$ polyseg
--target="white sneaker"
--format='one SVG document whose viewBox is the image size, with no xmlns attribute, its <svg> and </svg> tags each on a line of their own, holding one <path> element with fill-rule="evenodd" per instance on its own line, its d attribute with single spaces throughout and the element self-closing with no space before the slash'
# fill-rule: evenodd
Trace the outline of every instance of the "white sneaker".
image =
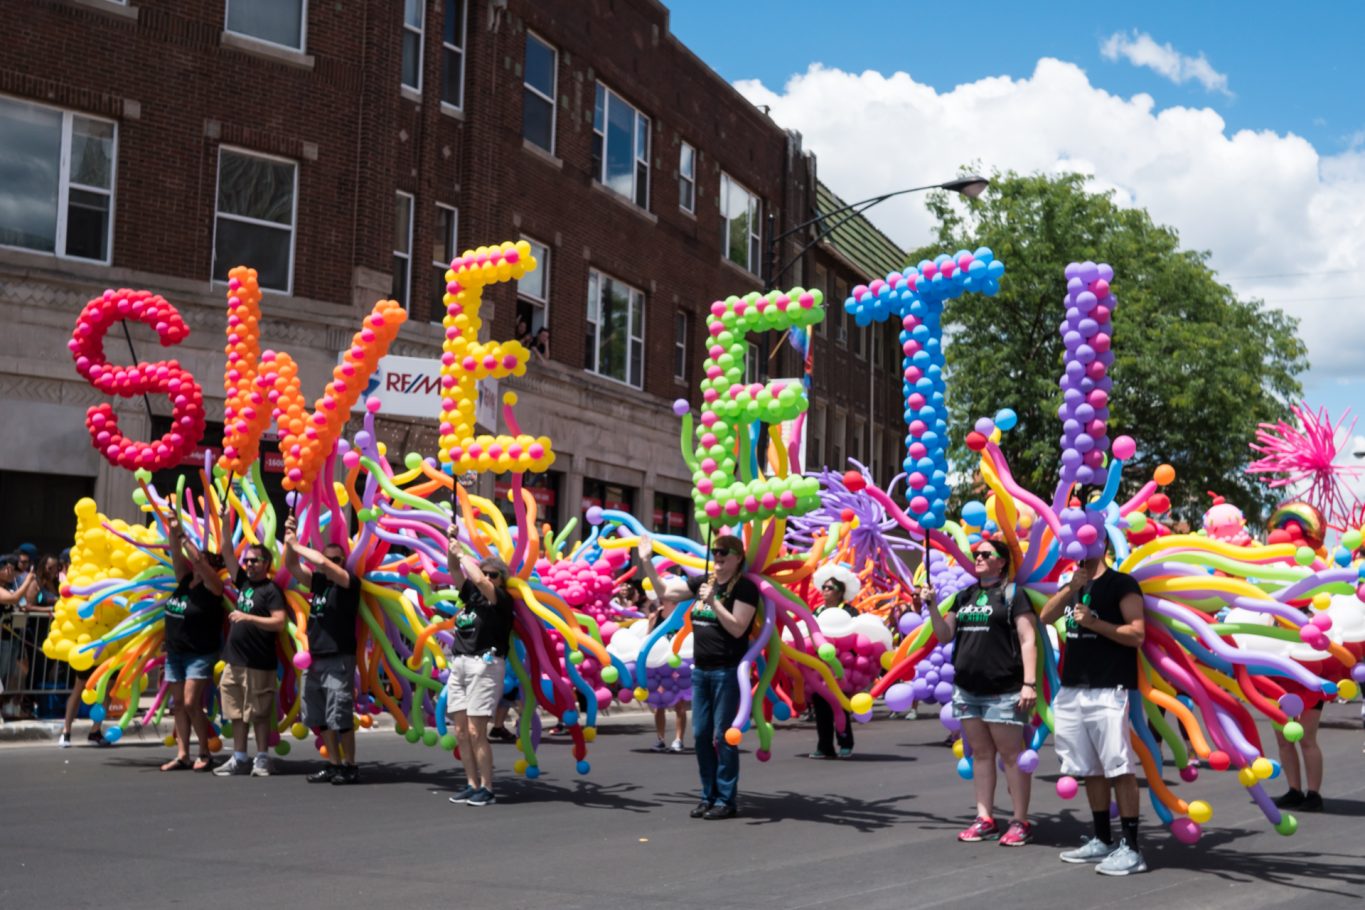
<svg viewBox="0 0 1365 910">
<path fill-rule="evenodd" d="M 72 746 L 69 734 L 64 733 L 60 735 L 58 746 L 63 749 L 70 748 Z"/>
<path fill-rule="evenodd" d="M 1099 864 L 1096 871 L 1100 874 L 1115 876 L 1123 876 L 1147 872 L 1148 868 L 1141 853 L 1129 847 L 1126 841 L 1121 839 L 1118 846 Z"/>
<path fill-rule="evenodd" d="M 224 762 L 214 769 L 212 773 L 216 776 L 226 777 L 229 776 L 241 776 L 251 774 L 251 766 L 246 762 L 239 762 L 234 754 Z"/>
<path fill-rule="evenodd" d="M 1059 858 L 1064 862 L 1071 863 L 1100 863 L 1118 848 L 1113 845 L 1106 844 L 1097 837 L 1091 836 L 1079 848 L 1061 853 Z"/>
<path fill-rule="evenodd" d="M 681 739 L 675 739 L 669 748 L 672 753 L 680 753 L 683 751 L 684 747 L 683 743 Z"/>
<path fill-rule="evenodd" d="M 905 712 L 901 719 L 908 720 L 917 720 L 919 716 L 917 710 L 912 709 Z"/>
<path fill-rule="evenodd" d="M 269 777 L 271 773 L 270 765 L 268 756 L 264 754 L 259 754 L 255 756 L 250 772 L 250 776 L 255 777 Z"/>
</svg>

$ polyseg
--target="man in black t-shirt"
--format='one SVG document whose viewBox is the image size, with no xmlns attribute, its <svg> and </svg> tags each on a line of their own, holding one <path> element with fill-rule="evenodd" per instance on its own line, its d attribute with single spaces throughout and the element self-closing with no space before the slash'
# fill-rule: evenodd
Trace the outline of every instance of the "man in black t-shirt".
<svg viewBox="0 0 1365 910">
<path fill-rule="evenodd" d="M 231 545 L 224 546 L 224 562 L 238 590 L 236 609 L 229 614 L 230 629 L 222 654 L 226 666 L 220 679 L 220 697 L 224 717 L 233 724 L 234 754 L 214 771 L 216 776 L 249 775 L 256 777 L 270 776 L 268 753 L 269 738 L 275 715 L 274 701 L 277 683 L 276 637 L 286 623 L 286 609 L 283 593 L 271 578 L 272 552 L 262 544 L 248 544 L 239 565 Z M 247 752 L 248 725 L 254 733 L 257 749 L 254 761 L 248 763 Z"/>
<path fill-rule="evenodd" d="M 449 799 L 453 803 L 484 807 L 496 801 L 493 791 L 493 756 L 487 730 L 502 694 L 513 623 L 513 600 L 506 587 L 510 572 L 504 561 L 494 556 L 476 560 L 464 552 L 453 526 L 448 537 L 448 569 L 453 585 L 459 589 L 461 608 L 454 618 L 454 636 L 448 674 L 446 711 L 454 727 L 467 777 L 467 786 Z"/>
<path fill-rule="evenodd" d="M 737 814 L 737 788 L 739 773 L 739 750 L 724 738 L 738 711 L 740 682 L 737 669 L 750 645 L 749 632 L 761 595 L 755 583 L 744 576 L 744 544 L 736 537 L 724 534 L 716 540 L 712 550 L 715 567 L 713 579 L 697 575 L 687 581 L 695 600 L 690 609 L 693 643 L 693 727 L 695 751 L 702 788 L 702 799 L 689 815 L 710 820 L 728 819 Z"/>
<path fill-rule="evenodd" d="M 1061 860 L 1073 863 L 1098 863 L 1097 872 L 1108 875 L 1126 875 L 1148 871 L 1138 845 L 1139 792 L 1136 777 L 1138 761 L 1131 744 L 1129 705 L 1137 700 L 1138 653 L 1145 635 L 1143 594 L 1134 577 L 1108 567 L 1103 556 L 1084 561 L 1045 606 L 1039 619 L 1048 625 L 1065 616 L 1065 642 L 1060 670 L 1061 686 L 1053 701 L 1056 749 L 1065 775 L 1083 777 L 1094 823 L 1094 835 L 1078 849 L 1061 853 Z M 1122 831 L 1117 846 L 1112 841 L 1109 811 L 1111 786 L 1119 806 Z"/>
<path fill-rule="evenodd" d="M 354 713 L 357 637 L 356 630 L 361 590 L 360 579 L 346 567 L 344 549 L 336 543 L 327 543 L 321 552 L 304 545 L 298 541 L 296 520 L 292 515 L 286 520 L 284 542 L 284 565 L 298 582 L 309 585 L 310 609 L 306 630 L 310 661 L 303 675 L 302 723 L 309 728 L 319 728 L 327 750 L 328 764 L 307 777 L 308 782 L 346 785 L 358 782 L 355 746 Z M 313 565 L 312 573 L 302 565 L 302 559 Z"/>
</svg>

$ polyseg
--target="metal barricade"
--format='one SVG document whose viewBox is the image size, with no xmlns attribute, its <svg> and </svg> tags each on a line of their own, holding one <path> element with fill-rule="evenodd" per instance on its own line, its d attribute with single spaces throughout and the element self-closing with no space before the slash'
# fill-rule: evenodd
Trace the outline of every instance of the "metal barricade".
<svg viewBox="0 0 1365 910">
<path fill-rule="evenodd" d="M 0 712 L 6 720 L 21 719 L 60 719 L 64 716 L 66 702 L 75 682 L 75 674 L 65 661 L 48 659 L 42 652 L 42 644 L 47 636 L 51 618 L 50 614 L 20 610 L 5 615 L 0 622 L 0 679 L 5 687 L 0 699 Z"/>
</svg>

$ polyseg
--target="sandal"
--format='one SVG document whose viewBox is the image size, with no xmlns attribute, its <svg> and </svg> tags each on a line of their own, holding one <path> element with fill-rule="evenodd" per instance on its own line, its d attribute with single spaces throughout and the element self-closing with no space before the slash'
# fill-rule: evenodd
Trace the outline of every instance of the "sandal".
<svg viewBox="0 0 1365 910">
<path fill-rule="evenodd" d="M 178 757 L 160 766 L 160 770 L 164 772 L 193 769 L 193 766 L 188 757 Z"/>
<path fill-rule="evenodd" d="M 192 770 L 200 773 L 212 771 L 212 762 L 212 756 L 208 755 L 202 755 L 193 763 Z"/>
</svg>

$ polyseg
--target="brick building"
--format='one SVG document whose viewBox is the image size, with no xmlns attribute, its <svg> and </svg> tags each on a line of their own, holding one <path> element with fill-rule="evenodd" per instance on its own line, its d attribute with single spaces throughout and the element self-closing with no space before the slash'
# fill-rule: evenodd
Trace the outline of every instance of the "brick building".
<svg viewBox="0 0 1365 910">
<path fill-rule="evenodd" d="M 81 305 L 107 287 L 148 288 L 174 302 L 193 329 L 187 342 L 166 352 L 145 327 L 132 325 L 131 344 L 143 360 L 175 357 L 196 375 L 208 396 L 211 446 L 220 434 L 226 269 L 244 262 L 260 270 L 265 289 L 263 344 L 293 353 L 311 399 L 374 299 L 394 295 L 411 311 L 391 354 L 430 359 L 439 351 L 439 289 L 446 264 L 460 249 L 522 238 L 534 244 L 542 268 L 517 286 L 499 285 L 485 294 L 484 324 L 499 339 L 549 328 L 549 355 L 503 386 L 519 392 L 522 427 L 551 436 L 560 455 L 552 471 L 534 480 L 546 519 L 559 526 L 594 502 L 625 507 L 663 529 L 686 519 L 691 481 L 680 455 L 672 400 L 695 396 L 705 309 L 716 297 L 764 289 L 766 277 L 825 228 L 823 221 L 777 244 L 770 239 L 838 204 L 797 134 L 778 128 L 670 34 L 667 8 L 654 0 L 338 0 L 21 0 L 0 5 L 8 52 L 0 61 L 0 319 L 0 396 L 9 430 L 0 440 L 0 549 L 27 538 L 54 549 L 70 540 L 66 503 L 92 493 L 103 509 L 130 517 L 131 475 L 106 465 L 84 435 L 83 411 L 103 398 L 76 376 L 64 344 Z M 899 357 L 893 332 L 858 330 L 833 306 L 830 325 L 817 335 L 810 463 L 835 463 L 852 454 L 889 471 L 899 444 Z M 781 275 L 783 286 L 820 286 L 838 303 L 852 286 L 900 265 L 901 251 L 860 218 L 834 231 Z M 385 417 L 380 430 L 392 453 L 436 451 L 434 419 Z M 148 439 L 169 413 L 169 401 L 115 401 L 127 435 Z M 776 337 L 754 339 L 754 375 L 798 376 L 800 359 Z M 128 346 L 111 333 L 110 360 L 129 362 Z"/>
</svg>

